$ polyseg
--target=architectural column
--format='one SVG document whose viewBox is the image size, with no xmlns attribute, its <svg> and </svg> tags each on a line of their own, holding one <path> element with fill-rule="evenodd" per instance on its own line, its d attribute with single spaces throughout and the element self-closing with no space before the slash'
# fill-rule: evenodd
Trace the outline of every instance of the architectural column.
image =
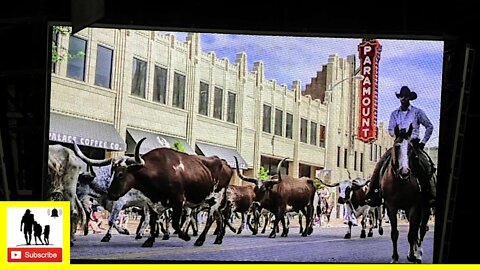
<svg viewBox="0 0 480 270">
<path fill-rule="evenodd" d="M 128 59 L 126 59 L 126 49 L 127 51 L 126 41 L 129 35 L 130 30 L 116 30 L 114 33 L 115 46 L 113 63 L 116 63 L 112 77 L 112 89 L 116 92 L 114 108 L 114 118 L 113 124 L 115 128 L 124 139 L 126 139 L 127 119 L 122 115 L 124 111 L 127 111 L 125 107 L 128 102 L 124 100 L 128 98 L 130 89 L 126 87 L 126 82 L 127 78 L 131 78 L 131 69 L 126 69 Z M 123 155 L 125 152 L 107 152 L 108 157 Z M 130 74 L 126 74 L 129 72 L 130 70 Z"/>
<path fill-rule="evenodd" d="M 293 161 L 291 170 L 289 170 L 289 175 L 295 177 L 299 177 L 299 155 L 300 133 L 300 115 L 301 93 L 301 82 L 297 80 L 293 82 L 293 90 L 295 94 L 295 100 L 293 121 L 293 125 L 292 129 L 294 145 Z"/>
<path fill-rule="evenodd" d="M 189 44 L 189 48 L 187 66 L 187 72 L 186 77 L 188 78 L 186 86 L 186 104 L 187 114 L 186 133 L 186 137 L 187 143 L 191 145 L 194 150 L 195 148 L 196 139 L 195 130 L 195 124 L 197 117 L 197 112 L 198 104 L 195 97 L 199 95 L 198 91 L 196 91 L 199 87 L 199 82 L 197 74 L 197 67 L 199 60 L 199 53 L 201 52 L 200 45 L 200 33 L 189 33 L 187 37 L 187 41 Z"/>
<path fill-rule="evenodd" d="M 261 158 L 260 145 L 261 135 L 263 131 L 262 125 L 263 119 L 263 101 L 262 96 L 264 76 L 264 67 L 263 62 L 259 61 L 254 63 L 254 72 L 256 72 L 256 79 L 255 88 L 256 86 L 255 95 L 255 115 L 260 116 L 255 118 L 255 128 L 256 132 L 255 132 L 254 155 L 254 162 L 253 166 L 254 172 L 253 177 L 257 175 L 260 169 L 261 163 Z"/>
</svg>

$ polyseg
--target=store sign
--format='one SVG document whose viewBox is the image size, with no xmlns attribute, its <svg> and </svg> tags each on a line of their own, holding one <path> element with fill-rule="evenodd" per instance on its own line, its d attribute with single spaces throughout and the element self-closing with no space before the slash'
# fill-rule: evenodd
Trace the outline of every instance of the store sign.
<svg viewBox="0 0 480 270">
<path fill-rule="evenodd" d="M 380 44 L 377 40 L 368 40 L 364 39 L 358 47 L 360 63 L 360 74 L 364 76 L 364 77 L 360 84 L 359 95 L 360 100 L 359 113 L 358 139 L 363 142 L 368 143 L 377 139 L 377 114 L 378 92 L 378 65 L 380 58 L 380 54 L 382 46 Z"/>
<path fill-rule="evenodd" d="M 66 134 L 51 132 L 49 134 L 49 140 L 52 141 L 60 142 L 65 143 L 69 143 L 73 144 L 74 141 L 79 145 L 89 146 L 90 147 L 108 149 L 106 150 L 123 151 L 122 146 L 118 143 L 101 140 L 96 139 L 70 135 Z"/>
</svg>

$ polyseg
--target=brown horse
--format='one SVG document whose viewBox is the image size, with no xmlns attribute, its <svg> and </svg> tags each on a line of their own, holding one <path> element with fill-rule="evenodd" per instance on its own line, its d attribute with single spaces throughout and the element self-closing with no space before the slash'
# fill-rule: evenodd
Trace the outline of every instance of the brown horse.
<svg viewBox="0 0 480 270">
<path fill-rule="evenodd" d="M 411 173 L 411 169 L 415 164 L 414 160 L 416 157 L 415 150 L 410 142 L 412 130 L 411 124 L 407 132 L 403 129 L 395 128 L 395 136 L 394 145 L 391 149 L 391 157 L 380 179 L 381 189 L 391 226 L 391 238 L 393 246 L 392 263 L 398 262 L 397 242 L 399 234 L 397 227 L 397 213 L 400 209 L 405 210 L 409 222 L 408 241 L 410 245 L 410 249 L 407 258 L 409 262 L 421 263 L 422 259 L 422 249 L 421 245 L 427 229 L 427 225 L 430 213 L 427 199 L 422 194 L 418 178 Z"/>
</svg>

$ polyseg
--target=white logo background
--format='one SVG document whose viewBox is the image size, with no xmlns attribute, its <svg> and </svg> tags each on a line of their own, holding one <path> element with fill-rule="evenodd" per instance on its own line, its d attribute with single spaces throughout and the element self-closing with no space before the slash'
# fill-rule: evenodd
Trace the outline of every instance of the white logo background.
<svg viewBox="0 0 480 270">
<path fill-rule="evenodd" d="M 63 218 L 65 214 L 64 210 L 60 208 L 56 209 L 61 209 L 59 217 L 51 217 L 51 212 L 54 207 L 7 207 L 7 247 L 33 247 L 37 248 L 44 247 L 63 247 Z M 31 245 L 26 245 L 26 241 L 24 236 L 23 225 L 22 227 L 22 231 L 20 231 L 22 218 L 28 208 L 34 216 L 34 220 L 42 226 L 42 232 L 41 239 L 44 241 L 43 231 L 46 225 L 50 225 L 49 245 L 41 245 L 39 241 L 37 240 L 38 245 L 35 245 L 35 239 L 33 229 L 32 232 L 32 236 Z"/>
<path fill-rule="evenodd" d="M 11 251 L 11 259 L 21 259 L 22 257 L 22 251 Z"/>
</svg>

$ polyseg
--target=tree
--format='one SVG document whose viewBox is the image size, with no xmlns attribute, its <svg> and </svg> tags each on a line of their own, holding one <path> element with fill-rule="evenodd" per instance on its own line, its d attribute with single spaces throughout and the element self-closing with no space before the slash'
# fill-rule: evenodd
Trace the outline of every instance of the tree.
<svg viewBox="0 0 480 270">
<path fill-rule="evenodd" d="M 180 152 L 184 153 L 186 149 L 185 145 L 181 142 L 179 141 L 175 141 L 172 148 L 173 149 Z"/>
<path fill-rule="evenodd" d="M 57 37 L 61 35 L 63 36 L 70 35 L 72 30 L 71 31 L 71 27 L 65 26 L 53 26 L 52 53 L 52 70 L 56 63 L 63 61 L 66 59 L 70 59 L 78 57 L 83 57 L 85 56 L 85 52 L 78 52 L 77 54 L 73 55 L 69 53 L 65 47 L 61 46 L 58 45 L 58 41 Z"/>
<path fill-rule="evenodd" d="M 258 174 L 258 178 L 260 181 L 264 181 L 268 180 L 269 176 L 268 178 L 269 171 L 262 166 L 261 166 L 259 171 Z"/>
</svg>

